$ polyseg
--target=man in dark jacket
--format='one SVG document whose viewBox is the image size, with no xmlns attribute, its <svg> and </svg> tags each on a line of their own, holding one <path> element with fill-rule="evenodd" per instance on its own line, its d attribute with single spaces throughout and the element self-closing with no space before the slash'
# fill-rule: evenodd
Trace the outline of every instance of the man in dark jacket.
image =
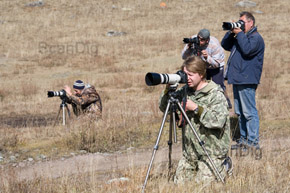
<svg viewBox="0 0 290 193">
<path fill-rule="evenodd" d="M 70 87 L 66 85 L 64 88 L 65 92 L 66 90 L 66 95 L 68 98 L 68 103 L 72 105 L 73 111 L 76 116 L 78 116 L 82 114 L 87 115 L 91 117 L 96 119 L 101 118 L 102 114 L 102 106 L 101 99 L 99 95 L 95 89 L 95 87 L 88 84 L 86 86 L 81 80 L 77 80 L 74 84 L 73 87 L 75 94 L 72 94 Z"/>
<path fill-rule="evenodd" d="M 250 147 L 259 148 L 259 118 L 256 106 L 255 96 L 257 87 L 260 82 L 262 71 L 265 47 L 263 38 L 261 36 L 257 31 L 257 27 L 255 27 L 255 18 L 250 12 L 242 12 L 240 15 L 240 20 L 244 21 L 245 26 L 243 31 L 239 28 L 235 28 L 225 34 L 221 44 L 224 49 L 231 52 L 229 57 L 225 74 L 225 79 L 227 79 L 229 84 L 233 84 L 234 104 L 235 113 L 239 116 L 239 123 L 241 136 L 236 145 L 232 145 L 232 149 L 236 149 L 240 147 Z"/>
</svg>

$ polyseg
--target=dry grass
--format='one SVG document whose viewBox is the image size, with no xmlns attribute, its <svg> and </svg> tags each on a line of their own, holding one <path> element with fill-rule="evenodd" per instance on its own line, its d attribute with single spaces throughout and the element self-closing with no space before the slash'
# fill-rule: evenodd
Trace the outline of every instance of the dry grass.
<svg viewBox="0 0 290 193">
<path fill-rule="evenodd" d="M 272 126 L 268 126 L 268 132 L 263 136 L 262 149 L 262 160 L 255 160 L 255 155 L 250 153 L 246 156 L 242 157 L 236 152 L 231 152 L 234 163 L 234 172 L 232 177 L 227 180 L 225 185 L 216 183 L 208 184 L 203 184 L 187 183 L 183 185 L 177 185 L 167 181 L 167 167 L 166 163 L 160 164 L 155 164 L 153 168 L 145 192 L 236 192 L 289 192 L 289 171 L 290 167 L 289 162 L 289 138 L 280 136 L 281 132 L 286 131 L 289 127 L 289 121 L 275 121 Z M 131 167 L 124 171 L 117 170 L 115 169 L 109 172 L 96 172 L 92 171 L 87 173 L 80 172 L 74 175 L 64 175 L 58 179 L 48 178 L 40 178 L 30 181 L 28 180 L 20 182 L 15 181 L 16 174 L 12 172 L 1 175 L 7 175 L 5 179 L 0 185 L 2 192 L 141 192 L 141 188 L 143 184 L 147 168 L 145 167 Z M 126 178 L 123 182 L 121 178 Z M 176 161 L 174 165 L 176 168 Z"/>
<path fill-rule="evenodd" d="M 202 28 L 208 28 L 214 36 L 221 40 L 224 34 L 221 28 L 221 21 L 238 20 L 238 13 L 245 9 L 235 7 L 233 2 L 223 0 L 209 1 L 167 1 L 167 8 L 161 8 L 158 2 L 152 0 L 146 1 L 137 0 L 111 1 L 74 0 L 68 1 L 45 1 L 44 7 L 25 7 L 29 0 L 12 1 L 5 0 L 0 2 L 0 32 L 2 36 L 0 40 L 0 121 L 0 149 L 3 154 L 10 152 L 20 154 L 19 160 L 42 153 L 56 159 L 69 151 L 84 149 L 90 152 L 105 152 L 125 149 L 129 147 L 151 147 L 154 142 L 162 115 L 157 106 L 159 95 L 164 86 L 149 87 L 145 85 L 144 77 L 147 72 L 174 73 L 182 63 L 180 53 L 183 47 L 182 39 L 198 32 Z M 246 9 L 254 12 L 258 10 L 263 14 L 254 13 L 259 31 L 264 38 L 266 46 L 264 69 L 260 86 L 257 91 L 257 104 L 261 121 L 261 139 L 266 141 L 288 137 L 290 114 L 289 108 L 290 104 L 289 96 L 290 60 L 289 54 L 290 50 L 287 20 L 289 15 L 290 3 L 286 1 L 257 0 L 258 6 Z M 272 144 L 265 144 L 265 157 L 258 162 L 246 158 L 236 159 L 237 166 L 235 176 L 224 186 L 214 185 L 203 188 L 200 192 L 287 192 L 289 175 L 289 140 L 285 146 L 277 146 L 277 149 L 269 149 Z M 129 182 L 110 184 L 99 182 L 95 174 L 73 176 L 59 179 L 38 179 L 32 182 L 17 183 L 13 180 L 14 174 L 0 174 L 8 178 L 2 183 L 0 192 L 138 192 L 145 173 L 144 168 L 132 168 L 123 174 L 131 179 Z M 61 101 L 57 98 L 48 99 L 46 95 L 47 90 L 61 90 L 66 83 L 70 85 L 78 78 L 95 85 L 103 100 L 104 110 L 103 121 L 96 124 L 72 122 L 68 130 L 60 125 L 51 127 L 56 115 Z M 198 189 L 194 185 L 178 186 L 167 184 L 165 177 L 156 177 L 156 182 L 151 181 L 148 189 L 152 192 L 191 192 Z M 111 30 L 128 33 L 122 36 L 109 37 L 105 34 Z M 232 97 L 232 88 L 228 85 L 228 94 Z M 281 151 L 280 155 L 267 155 Z"/>
</svg>

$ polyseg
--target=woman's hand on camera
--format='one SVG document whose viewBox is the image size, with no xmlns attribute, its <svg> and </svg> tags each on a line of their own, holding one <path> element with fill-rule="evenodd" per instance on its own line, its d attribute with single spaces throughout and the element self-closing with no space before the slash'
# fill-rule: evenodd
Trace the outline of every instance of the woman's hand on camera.
<svg viewBox="0 0 290 193">
<path fill-rule="evenodd" d="M 186 105 L 186 111 L 193 111 L 198 108 L 198 105 L 192 101 L 191 100 L 187 100 Z"/>
</svg>

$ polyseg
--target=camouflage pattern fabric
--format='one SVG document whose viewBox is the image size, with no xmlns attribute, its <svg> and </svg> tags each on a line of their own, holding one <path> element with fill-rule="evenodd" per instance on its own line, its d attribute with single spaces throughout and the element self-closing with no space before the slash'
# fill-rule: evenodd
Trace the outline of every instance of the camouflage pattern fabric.
<svg viewBox="0 0 290 193">
<path fill-rule="evenodd" d="M 89 86 L 85 87 L 80 96 L 72 95 L 69 97 L 69 101 L 68 103 L 72 104 L 74 114 L 77 116 L 84 115 L 93 116 L 91 117 L 101 118 L 102 116 L 102 106 L 101 99 L 94 86 Z"/>
<path fill-rule="evenodd" d="M 207 157 L 199 158 L 196 156 L 192 156 L 190 160 L 187 160 L 184 155 L 180 161 L 179 161 L 176 172 L 174 178 L 174 182 L 178 184 L 186 182 L 194 181 L 197 183 L 204 183 L 208 182 L 209 183 L 215 180 L 219 180 L 219 178 L 217 178 Z M 220 173 L 223 179 L 227 176 L 226 170 L 224 164 L 223 166 L 224 159 L 216 158 L 210 157 Z"/>
<path fill-rule="evenodd" d="M 198 113 L 194 113 L 193 111 L 187 111 L 186 113 L 201 140 L 205 142 L 204 146 L 211 158 L 217 160 L 223 160 L 226 158 L 230 145 L 231 140 L 230 135 L 230 122 L 226 99 L 223 93 L 223 89 L 212 81 L 208 81 L 208 84 L 200 90 L 196 92 L 186 85 L 176 91 L 177 97 L 180 102 L 187 91 L 187 100 L 191 100 L 196 103 L 199 107 Z M 196 171 L 198 175 L 203 175 L 203 173 L 199 174 L 199 170 L 206 168 L 204 159 L 207 157 L 201 146 L 199 144 L 193 132 L 187 123 L 182 129 L 182 143 L 183 157 L 178 166 L 176 175 L 185 175 L 184 179 L 195 174 L 188 174 L 191 172 L 178 172 L 184 170 L 186 167 L 185 171 Z M 160 110 L 164 112 L 168 102 L 169 95 L 166 91 L 162 93 L 159 104 Z M 214 173 L 210 174 L 214 176 Z"/>
</svg>

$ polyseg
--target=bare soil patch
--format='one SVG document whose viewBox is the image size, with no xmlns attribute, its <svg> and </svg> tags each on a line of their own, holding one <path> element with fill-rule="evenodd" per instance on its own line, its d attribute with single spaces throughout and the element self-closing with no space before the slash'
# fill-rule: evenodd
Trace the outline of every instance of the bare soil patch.
<svg viewBox="0 0 290 193">
<path fill-rule="evenodd" d="M 31 127 L 39 127 L 52 125 L 55 123 L 57 116 L 57 114 L 58 113 L 54 114 L 50 113 L 52 114 L 38 115 L 26 115 L 28 114 L 20 115 L 11 115 L 1 116 L 0 119 L 0 128 L 5 128 L 10 127 L 14 128 Z M 57 123 L 61 121 L 57 120 L 58 121 Z"/>
<path fill-rule="evenodd" d="M 149 149 L 145 150 L 140 150 L 136 151 L 132 150 L 128 150 L 127 152 L 123 153 L 118 152 L 109 154 L 110 153 L 99 153 L 80 155 L 76 156 L 63 160 L 53 160 L 45 162 L 41 162 L 31 165 L 19 164 L 13 167 L 3 167 L 1 170 L 7 172 L 8 169 L 17 180 L 21 181 L 26 180 L 32 180 L 38 178 L 55 178 L 64 177 L 76 174 L 94 172 L 98 173 L 103 176 L 105 172 L 108 176 L 113 172 L 120 170 L 128 169 L 134 167 L 147 166 L 151 158 L 153 149 Z M 168 148 L 160 148 L 157 152 L 154 161 L 154 166 L 164 162 L 168 161 Z M 173 145 L 172 160 L 178 160 L 181 156 L 181 145 Z"/>
</svg>

